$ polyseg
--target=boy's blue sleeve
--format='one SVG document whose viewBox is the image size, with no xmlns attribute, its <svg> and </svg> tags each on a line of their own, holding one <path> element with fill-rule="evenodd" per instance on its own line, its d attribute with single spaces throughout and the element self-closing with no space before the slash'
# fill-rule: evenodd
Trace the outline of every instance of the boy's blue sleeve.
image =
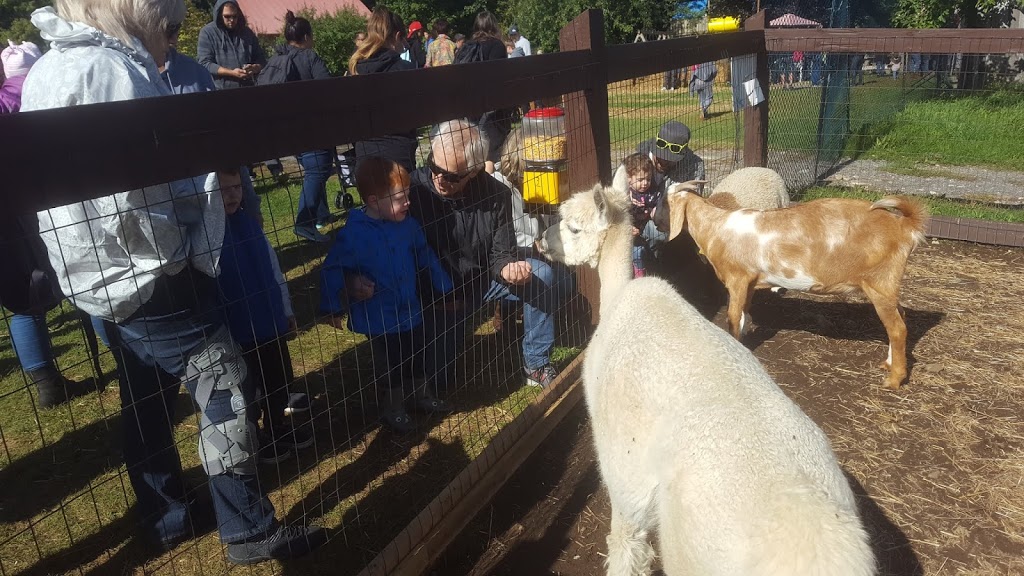
<svg viewBox="0 0 1024 576">
<path fill-rule="evenodd" d="M 421 266 L 425 266 L 430 274 L 432 286 L 439 292 L 444 293 L 451 292 L 454 288 L 453 282 L 448 274 L 444 269 L 439 259 L 427 242 L 425 235 L 421 227 L 417 221 L 411 217 L 409 219 L 413 227 L 413 238 L 417 263 Z"/>
<path fill-rule="evenodd" d="M 321 272 L 321 286 L 320 309 L 322 313 L 338 315 L 347 311 L 341 295 L 345 289 L 344 268 L 353 268 L 355 252 L 352 250 L 344 226 L 339 232 L 334 243 L 325 260 Z"/>
</svg>

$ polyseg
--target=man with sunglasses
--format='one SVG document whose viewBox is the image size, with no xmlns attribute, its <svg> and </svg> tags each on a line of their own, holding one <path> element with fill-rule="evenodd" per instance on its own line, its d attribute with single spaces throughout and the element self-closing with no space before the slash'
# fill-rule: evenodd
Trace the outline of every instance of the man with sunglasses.
<svg viewBox="0 0 1024 576">
<path fill-rule="evenodd" d="M 692 180 L 703 180 L 705 176 L 704 161 L 689 148 L 690 130 L 685 124 L 677 121 L 668 121 L 660 127 L 657 137 L 643 141 L 637 147 L 637 153 L 650 157 L 657 171 L 665 177 L 665 185 L 666 189 L 673 184 L 685 182 Z"/>
<path fill-rule="evenodd" d="M 436 385 L 441 388 L 455 384 L 453 376 L 455 359 L 463 347 L 465 336 L 465 319 L 484 303 L 502 300 L 521 301 L 524 306 L 524 338 L 522 346 L 527 384 L 543 388 L 553 381 L 557 373 L 550 363 L 550 353 L 554 343 L 554 312 L 571 283 L 571 277 L 542 260 L 531 258 L 521 259 L 517 255 L 510 190 L 483 170 L 489 147 L 486 136 L 475 126 L 463 119 L 442 123 L 431 138 L 431 154 L 425 167 L 411 173 L 410 213 L 423 225 L 427 240 L 454 281 L 454 301 L 447 301 L 442 309 L 426 316 L 433 319 L 441 372 L 436 376 Z"/>
<path fill-rule="evenodd" d="M 217 89 L 236 88 L 242 86 L 253 86 L 257 76 L 267 61 L 267 56 L 260 44 L 256 35 L 248 26 L 244 15 L 235 0 L 218 0 L 213 8 L 214 21 L 204 26 L 200 32 L 197 49 L 197 59 L 214 76 Z"/>
</svg>

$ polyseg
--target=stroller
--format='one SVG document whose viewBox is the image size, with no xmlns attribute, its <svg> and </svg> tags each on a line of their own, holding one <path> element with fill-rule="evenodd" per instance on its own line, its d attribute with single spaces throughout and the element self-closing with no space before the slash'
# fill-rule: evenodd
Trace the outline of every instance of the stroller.
<svg viewBox="0 0 1024 576">
<path fill-rule="evenodd" d="M 341 188 L 335 198 L 335 207 L 339 210 L 350 210 L 355 204 L 353 195 L 347 190 L 350 188 L 355 188 L 354 172 L 356 163 L 355 148 L 351 148 L 337 155 L 336 169 Z"/>
</svg>

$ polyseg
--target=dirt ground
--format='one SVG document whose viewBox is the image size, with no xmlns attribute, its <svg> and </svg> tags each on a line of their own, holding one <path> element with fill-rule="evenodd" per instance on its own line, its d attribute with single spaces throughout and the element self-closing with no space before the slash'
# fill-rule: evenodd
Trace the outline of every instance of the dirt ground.
<svg viewBox="0 0 1024 576">
<path fill-rule="evenodd" d="M 999 575 L 1024 574 L 1024 363 L 1021 355 L 1024 338 L 1024 250 L 935 241 L 913 254 L 904 284 L 903 303 L 907 309 L 908 349 L 913 363 L 908 384 L 899 392 L 884 390 L 878 365 L 886 355 L 884 330 L 869 304 L 797 295 L 758 294 L 752 312 L 756 331 L 745 340 L 779 384 L 827 433 L 859 499 L 862 517 L 871 533 L 882 576 Z M 601 575 L 610 513 L 607 495 L 601 484 L 586 413 L 582 402 L 448 550 L 432 571 L 438 575 Z M 725 325 L 715 298 L 699 300 L 719 325 Z"/>
</svg>

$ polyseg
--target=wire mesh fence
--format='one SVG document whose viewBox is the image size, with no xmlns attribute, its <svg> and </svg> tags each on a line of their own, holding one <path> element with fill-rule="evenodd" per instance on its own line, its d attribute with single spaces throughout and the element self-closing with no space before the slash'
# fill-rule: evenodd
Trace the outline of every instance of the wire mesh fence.
<svg viewBox="0 0 1024 576">
<path fill-rule="evenodd" d="M 1011 144 L 1008 131 L 1020 121 L 1024 94 L 1011 62 L 1019 61 L 1014 54 L 984 54 L 965 52 L 977 43 L 962 39 L 939 40 L 929 46 L 933 53 L 905 52 L 896 38 L 881 42 L 872 37 L 859 42 L 847 40 L 836 46 L 822 41 L 815 52 L 805 48 L 770 53 L 771 81 L 770 167 L 779 171 L 793 190 L 801 190 L 822 182 L 869 188 L 884 193 L 906 193 L 946 198 L 979 206 L 994 204 L 1012 207 L 1022 204 L 1018 186 L 1000 184 L 995 174 L 1020 166 L 1020 150 Z M 851 41 L 863 51 L 850 51 Z M 939 53 L 943 41 L 948 51 Z"/>
<path fill-rule="evenodd" d="M 716 49 L 701 63 L 688 54 L 663 54 L 633 78 L 607 83 L 607 110 L 590 108 L 591 118 L 608 121 L 608 148 L 590 138 L 597 127 L 572 115 L 595 102 L 586 90 L 493 110 L 467 124 L 445 123 L 383 131 L 358 142 L 269 159 L 250 157 L 199 177 L 46 211 L 5 216 L 3 254 L 26 255 L 18 297 L 5 290 L 0 379 L 0 436 L 4 492 L 0 509 L 0 574 L 140 572 L 182 574 L 223 573 L 247 550 L 230 545 L 313 523 L 327 527 L 327 544 L 308 561 L 258 564 L 251 573 L 355 573 L 433 506 L 449 485 L 531 406 L 556 377 L 584 348 L 592 320 L 585 279 L 537 254 L 533 241 L 555 218 L 556 201 L 594 182 L 573 169 L 592 158 L 642 193 L 644 175 L 716 182 L 743 164 L 745 110 L 733 61 L 747 51 Z M 793 189 L 806 188 L 854 159 L 887 153 L 921 163 L 974 155 L 995 166 L 1020 160 L 1020 148 L 1004 148 L 980 136 L 1005 137 L 1020 111 L 1020 90 L 991 73 L 967 91 L 973 58 L 935 59 L 937 70 L 909 67 L 911 54 L 888 54 L 876 62 L 844 52 L 771 53 L 769 160 Z M 661 248 L 658 237 L 639 232 L 636 266 Z M 900 133 L 909 112 L 926 119 L 933 133 Z M 961 116 L 929 110 L 932 104 L 963 106 Z M 374 166 L 361 161 L 377 155 L 393 161 Z M 910 156 L 902 137 L 924 146 Z"/>
</svg>

